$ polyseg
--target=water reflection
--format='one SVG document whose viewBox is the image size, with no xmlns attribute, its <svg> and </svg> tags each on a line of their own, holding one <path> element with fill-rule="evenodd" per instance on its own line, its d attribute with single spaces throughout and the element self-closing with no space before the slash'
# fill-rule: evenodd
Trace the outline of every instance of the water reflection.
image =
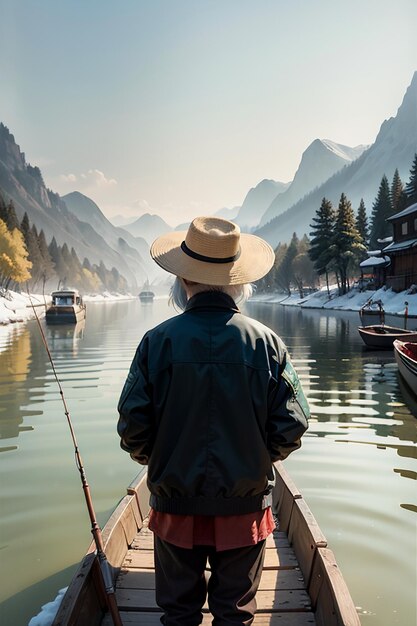
<svg viewBox="0 0 417 626">
<path fill-rule="evenodd" d="M 415 500 L 417 420 L 415 403 L 399 378 L 393 354 L 366 351 L 357 332 L 357 313 L 313 311 L 248 303 L 247 312 L 275 330 L 285 340 L 314 411 L 302 451 L 285 463 L 310 505 L 334 551 L 357 605 L 361 605 L 369 626 L 408 626 L 413 622 L 415 575 L 414 553 L 416 508 Z M 0 598 L 17 598 L 13 606 L 6 605 L 4 624 L 23 624 L 57 593 L 57 587 L 52 582 L 41 592 L 31 586 L 42 580 L 52 581 L 54 574 L 78 561 L 91 538 L 73 462 L 73 455 L 58 389 L 36 324 L 9 329 L 7 336 L 0 331 L 0 432 L 7 454 L 0 455 L 1 482 L 4 499 L 2 510 L 2 559 L 7 576 L 0 588 Z M 47 339 L 67 398 L 92 489 L 99 518 L 103 522 L 135 472 L 135 467 L 120 449 L 116 431 L 116 404 L 137 344 L 146 330 L 174 314 L 165 302 L 155 299 L 153 306 L 141 306 L 140 301 L 89 303 L 85 328 L 46 328 Z M 31 524 L 30 542 L 27 534 L 28 510 Z"/>
<path fill-rule="evenodd" d="M 38 415 L 43 411 L 23 408 L 29 403 L 30 389 L 25 382 L 35 373 L 39 377 L 39 387 L 43 387 L 42 379 L 45 374 L 44 361 L 32 358 L 33 351 L 38 349 L 39 343 L 38 338 L 32 336 L 27 327 L 14 327 L 3 337 L 0 346 L 0 439 L 10 439 L 17 438 L 21 432 L 33 430 L 31 425 L 23 425 L 24 417 Z M 0 452 L 6 452 L 17 448 L 15 446 L 6 446 L 0 448 Z"/>
<path fill-rule="evenodd" d="M 46 326 L 44 330 L 46 339 L 50 349 L 55 354 L 62 352 L 69 353 L 73 356 L 77 356 L 79 348 L 79 341 L 83 338 L 86 324 L 85 319 L 76 324 L 62 325 L 52 325 Z"/>
</svg>

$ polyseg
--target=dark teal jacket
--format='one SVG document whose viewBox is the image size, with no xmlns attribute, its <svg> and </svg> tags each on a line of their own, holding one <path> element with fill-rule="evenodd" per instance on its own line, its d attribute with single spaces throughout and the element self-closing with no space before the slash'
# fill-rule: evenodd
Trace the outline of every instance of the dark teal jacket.
<svg viewBox="0 0 417 626">
<path fill-rule="evenodd" d="M 138 348 L 120 398 L 118 430 L 122 447 L 138 462 L 148 466 L 148 484 L 151 494 L 151 506 L 158 511 L 181 514 L 226 515 L 253 512 L 269 506 L 273 474 L 272 462 L 286 457 L 300 446 L 300 439 L 307 428 L 308 405 L 284 344 L 274 332 L 262 324 L 241 314 L 231 297 L 219 292 L 204 292 L 191 297 L 184 313 L 166 321 L 145 334 Z"/>
</svg>

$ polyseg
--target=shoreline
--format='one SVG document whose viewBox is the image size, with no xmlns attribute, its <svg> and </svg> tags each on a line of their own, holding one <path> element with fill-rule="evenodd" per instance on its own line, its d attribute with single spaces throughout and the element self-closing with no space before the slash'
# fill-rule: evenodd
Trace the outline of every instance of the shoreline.
<svg viewBox="0 0 417 626">
<path fill-rule="evenodd" d="M 341 296 L 337 295 L 337 288 L 333 285 L 330 290 L 330 298 L 325 288 L 301 298 L 295 292 L 290 295 L 275 292 L 268 294 L 256 294 L 251 298 L 252 302 L 298 307 L 308 309 L 330 310 L 358 312 L 371 299 L 375 301 L 380 300 L 387 316 L 404 317 L 406 301 L 408 305 L 408 319 L 417 319 L 417 293 L 410 293 L 411 290 L 396 293 L 389 289 L 382 288 L 375 291 L 361 291 L 353 287 L 347 294 Z M 8 326 L 12 324 L 24 323 L 35 318 L 31 302 L 39 311 L 39 318 L 44 317 L 44 308 L 50 303 L 51 299 L 49 295 L 35 294 L 20 293 L 9 291 L 7 297 L 0 297 L 0 326 Z M 83 296 L 83 300 L 87 303 L 97 303 L 134 300 L 138 297 L 131 294 L 119 294 L 107 292 Z"/>
<path fill-rule="evenodd" d="M 51 302 L 51 298 L 49 294 L 45 296 L 41 294 L 31 293 L 30 296 L 26 293 L 21 293 L 9 291 L 6 297 L 0 295 L 0 326 L 7 326 L 26 322 L 36 318 L 31 304 L 31 300 L 34 307 L 39 308 L 38 314 L 40 318 L 44 318 L 45 308 Z M 87 303 L 92 302 L 110 302 L 135 299 L 136 297 L 131 294 L 118 294 L 107 292 L 100 294 L 89 295 L 83 296 L 83 300 Z"/>
<path fill-rule="evenodd" d="M 344 311 L 359 312 L 362 307 L 371 299 L 374 301 L 381 301 L 385 314 L 400 317 L 404 317 L 407 302 L 409 319 L 417 319 L 417 293 L 410 293 L 411 289 L 407 291 L 397 293 L 389 289 L 382 288 L 374 291 L 360 291 L 353 287 L 347 294 L 340 296 L 337 293 L 337 288 L 333 285 L 330 290 L 330 298 L 325 288 L 301 298 L 298 294 L 293 293 L 289 296 L 281 293 L 253 295 L 252 301 L 270 304 L 280 304 L 283 306 L 297 306 L 301 308 L 310 309 Z"/>
</svg>

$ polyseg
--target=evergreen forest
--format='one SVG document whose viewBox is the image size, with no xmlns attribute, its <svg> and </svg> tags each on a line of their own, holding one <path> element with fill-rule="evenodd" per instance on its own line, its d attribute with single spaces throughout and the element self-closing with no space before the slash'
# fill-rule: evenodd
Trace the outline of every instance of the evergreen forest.
<svg viewBox="0 0 417 626">
<path fill-rule="evenodd" d="M 87 257 L 81 262 L 74 248 L 69 249 L 68 244 L 58 245 L 54 236 L 48 245 L 43 229 L 39 233 L 34 223 L 31 225 L 26 212 L 19 223 L 12 200 L 7 201 L 0 191 L 0 289 L 5 291 L 9 289 L 20 290 L 22 283 L 26 283 L 31 291 L 39 290 L 44 291 L 48 283 L 48 288 L 55 289 L 66 287 L 73 287 L 81 290 L 85 293 L 109 291 L 121 293 L 128 291 L 128 285 L 126 280 L 116 268 L 107 269 L 103 262 L 92 265 Z"/>
<path fill-rule="evenodd" d="M 367 251 L 380 251 L 388 244 L 387 239 L 392 236 L 392 226 L 387 219 L 417 202 L 417 152 L 410 170 L 410 178 L 407 184 L 403 183 L 396 169 L 391 185 L 386 176 L 382 177 L 369 217 L 363 199 L 355 212 L 348 198 L 342 193 L 337 207 L 333 206 L 330 200 L 323 198 L 320 206 L 316 211 L 310 226 L 311 232 L 299 239 L 295 232 L 290 243 L 280 243 L 275 250 L 275 262 L 273 268 L 264 278 L 257 282 L 257 289 L 261 292 L 280 291 L 290 296 L 292 290 L 297 290 L 301 298 L 321 285 L 324 280 L 328 290 L 331 283 L 336 282 L 340 295 L 345 295 L 360 274 L 359 263 L 369 256 Z"/>
</svg>

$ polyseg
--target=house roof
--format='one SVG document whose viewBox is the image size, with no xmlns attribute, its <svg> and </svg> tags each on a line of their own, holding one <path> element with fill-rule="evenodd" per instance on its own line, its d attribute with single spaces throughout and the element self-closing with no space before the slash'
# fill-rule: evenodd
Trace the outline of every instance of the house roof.
<svg viewBox="0 0 417 626">
<path fill-rule="evenodd" d="M 383 253 L 384 252 L 388 253 L 393 251 L 404 250 L 417 246 L 417 238 L 413 238 L 415 239 L 411 239 L 403 241 L 398 242 L 394 242 L 390 244 L 383 249 Z"/>
<path fill-rule="evenodd" d="M 391 259 L 387 256 L 381 257 L 371 256 L 360 263 L 360 267 L 364 268 L 366 267 L 385 266 L 389 264 Z"/>
<path fill-rule="evenodd" d="M 388 221 L 406 216 L 411 214 L 415 212 L 417 213 L 417 203 L 416 203 L 401 211 L 387 218 Z"/>
</svg>

